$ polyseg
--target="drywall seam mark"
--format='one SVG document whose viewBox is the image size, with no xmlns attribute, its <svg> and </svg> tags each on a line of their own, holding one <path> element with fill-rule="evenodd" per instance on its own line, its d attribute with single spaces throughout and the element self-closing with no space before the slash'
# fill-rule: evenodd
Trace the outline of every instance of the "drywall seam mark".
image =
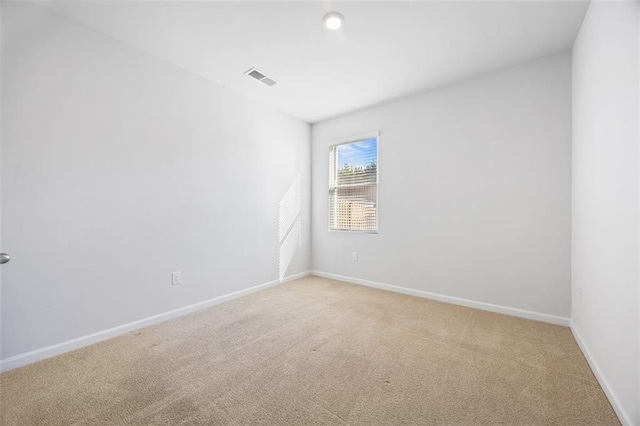
<svg viewBox="0 0 640 426">
<path fill-rule="evenodd" d="M 302 246 L 301 202 L 301 176 L 298 175 L 281 200 L 279 204 L 279 279 L 282 281 L 293 258 L 298 249 Z"/>
</svg>

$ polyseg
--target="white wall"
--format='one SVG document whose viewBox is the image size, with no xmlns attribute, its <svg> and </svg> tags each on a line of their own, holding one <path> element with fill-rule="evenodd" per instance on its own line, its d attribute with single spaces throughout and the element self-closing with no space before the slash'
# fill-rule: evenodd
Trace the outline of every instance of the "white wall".
<svg viewBox="0 0 640 426">
<path fill-rule="evenodd" d="M 581 340 L 619 416 L 629 424 L 640 424 L 638 385 L 638 181 L 639 176 L 638 149 L 638 46 L 638 3 L 606 3 L 592 2 L 573 49 L 573 166 L 572 181 L 573 213 L 572 270 L 572 318 L 574 329 Z"/>
<path fill-rule="evenodd" d="M 2 299 L 2 359 L 277 279 L 278 279 L 278 204 L 298 175 L 302 178 L 302 244 L 289 269 L 288 275 L 309 269 L 309 157 L 310 125 L 260 105 L 179 68 L 28 3 L 3 3 L 3 137 L 2 248 L 13 256 L 12 262 L 3 266 Z M 183 284 L 170 286 L 171 271 L 182 271 Z"/>
<path fill-rule="evenodd" d="M 0 2 L 0 252 L 2 252 L 3 245 L 2 244 L 2 195 L 1 197 L 2 189 L 2 127 L 2 101 L 1 103 L 2 95 L 2 86 L 1 82 L 3 78 L 2 56 L 1 51 L 3 43 L 2 31 L 3 25 L 2 26 L 3 2 Z M 0 332 L 1 334 L 2 326 L 2 268 L 0 265 Z M 0 334 L 0 361 L 2 358 L 1 356 L 2 352 L 2 339 Z"/>
<path fill-rule="evenodd" d="M 570 53 L 560 54 L 401 100 L 312 125 L 312 265 L 314 270 L 562 317 L 570 316 L 570 215 L 571 73 Z M 380 129 L 379 155 L 379 235 L 327 232 L 328 148 L 331 140 Z M 351 262 L 351 251 L 359 252 L 359 261 Z"/>
</svg>

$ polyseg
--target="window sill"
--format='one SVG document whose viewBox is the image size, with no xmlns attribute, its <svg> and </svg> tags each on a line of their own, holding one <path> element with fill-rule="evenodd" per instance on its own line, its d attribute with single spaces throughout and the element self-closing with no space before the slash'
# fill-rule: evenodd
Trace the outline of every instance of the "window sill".
<svg viewBox="0 0 640 426">
<path fill-rule="evenodd" d="M 329 229 L 328 232 L 331 233 L 342 233 L 363 234 L 377 234 L 380 232 L 377 230 L 345 230 L 333 229 Z"/>
</svg>

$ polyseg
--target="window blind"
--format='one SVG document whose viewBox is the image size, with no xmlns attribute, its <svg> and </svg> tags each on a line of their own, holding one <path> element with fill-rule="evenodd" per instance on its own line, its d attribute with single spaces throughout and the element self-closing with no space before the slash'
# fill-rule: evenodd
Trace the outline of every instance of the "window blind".
<svg viewBox="0 0 640 426">
<path fill-rule="evenodd" d="M 378 230 L 377 215 L 378 156 L 378 139 L 377 137 L 330 146 L 329 158 L 329 194 L 328 201 L 329 230 L 352 231 L 363 231 L 374 232 Z"/>
</svg>

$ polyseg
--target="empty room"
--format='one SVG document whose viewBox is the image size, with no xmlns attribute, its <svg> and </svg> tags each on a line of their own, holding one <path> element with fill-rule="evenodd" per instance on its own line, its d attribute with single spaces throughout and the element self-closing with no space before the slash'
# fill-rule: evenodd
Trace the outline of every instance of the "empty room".
<svg viewBox="0 0 640 426">
<path fill-rule="evenodd" d="M 640 247 L 640 3 L 636 1 L 427 1 L 3 0 L 1 6 L 0 258 L 0 425 L 640 425 Z"/>
</svg>

